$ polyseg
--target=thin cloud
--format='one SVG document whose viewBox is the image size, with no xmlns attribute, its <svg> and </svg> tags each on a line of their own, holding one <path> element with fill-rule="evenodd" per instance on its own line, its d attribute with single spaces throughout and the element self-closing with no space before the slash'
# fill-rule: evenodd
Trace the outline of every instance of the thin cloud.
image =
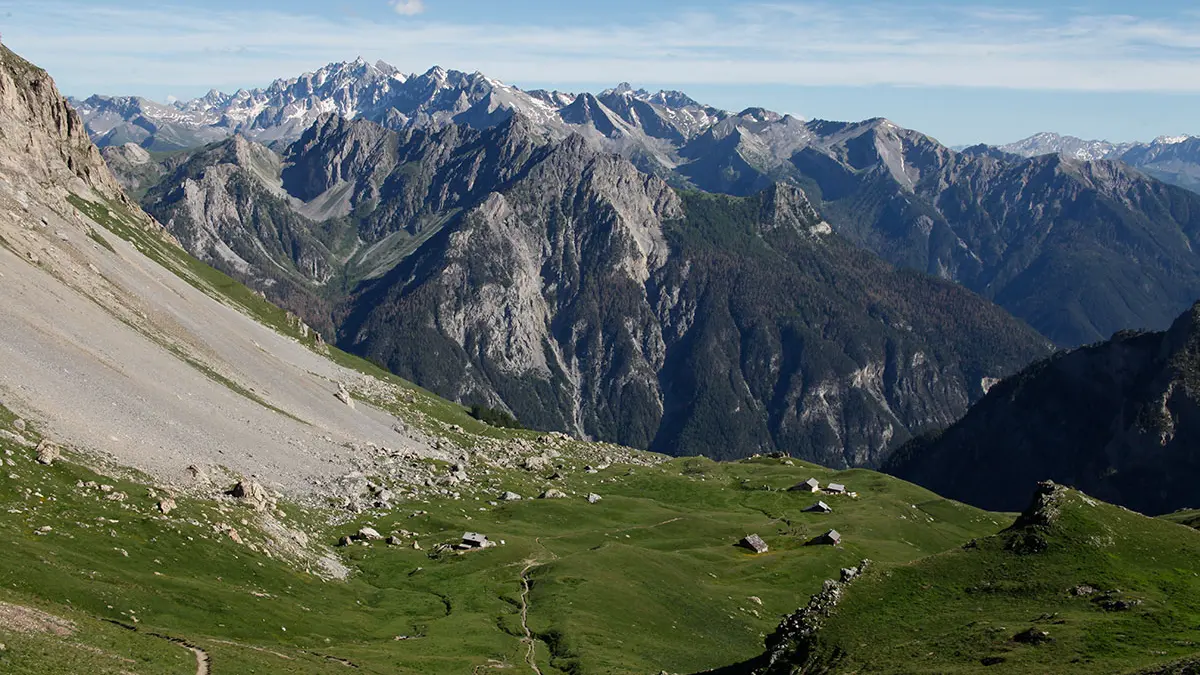
<svg viewBox="0 0 1200 675">
<path fill-rule="evenodd" d="M 138 88 L 169 90 L 251 87 L 359 55 L 387 61 L 407 71 L 422 72 L 434 64 L 470 71 L 478 69 L 513 84 L 548 82 L 591 84 L 626 80 L 686 84 L 901 86 L 1115 92 L 1200 92 L 1200 15 L 1182 12 L 1170 21 L 1094 13 L 1023 14 L 980 8 L 970 11 L 884 4 L 848 7 L 833 2 L 736 4 L 722 11 L 695 11 L 637 24 L 560 25 L 471 21 L 382 22 L 354 16 L 323 16 L 260 10 L 128 10 L 116 5 L 53 0 L 32 4 L 0 0 L 0 10 L 21 6 L 5 29 L 5 42 L 51 71 L 69 92 L 137 93 Z M 420 5 L 420 0 L 393 0 L 392 7 Z"/>
<path fill-rule="evenodd" d="M 425 8 L 423 0 L 390 0 L 389 3 L 396 13 L 408 16 L 412 16 L 420 14 L 424 12 Z"/>
</svg>

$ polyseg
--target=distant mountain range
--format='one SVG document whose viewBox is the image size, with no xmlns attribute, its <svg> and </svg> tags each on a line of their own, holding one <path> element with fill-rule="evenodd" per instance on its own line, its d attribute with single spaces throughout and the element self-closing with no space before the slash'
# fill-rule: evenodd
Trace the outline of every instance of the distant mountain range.
<svg viewBox="0 0 1200 675">
<path fill-rule="evenodd" d="M 1141 170 L 1185 183 L 1190 170 L 1184 155 L 1195 139 L 1123 148 L 1125 163 L 1036 154 L 1042 149 L 1076 150 L 1091 158 L 1102 150 L 1042 136 L 1016 147 L 1033 158 L 982 145 L 955 152 L 930 137 L 878 118 L 854 123 L 803 120 L 754 107 L 735 114 L 698 103 L 681 92 L 649 92 L 622 85 L 594 95 L 521 90 L 482 75 L 433 68 L 420 75 L 404 75 L 391 65 L 358 61 L 337 64 L 257 90 L 221 93 L 164 107 L 141 99 L 97 97 L 75 102 L 90 131 L 132 194 L 140 195 L 185 157 L 148 161 L 145 151 L 190 148 L 236 133 L 282 152 L 324 115 L 371 122 L 400 133 L 458 127 L 487 131 L 517 116 L 531 141 L 554 142 L 578 134 L 595 150 L 620 154 L 641 171 L 682 189 L 749 197 L 781 181 L 802 187 L 836 232 L 896 265 L 955 281 L 1005 307 L 1061 346 L 1074 346 L 1101 340 L 1124 328 L 1161 329 L 1200 295 L 1200 258 L 1192 250 L 1200 231 L 1200 197 L 1127 169 L 1136 158 Z"/>
<path fill-rule="evenodd" d="M 997 147 L 1002 151 L 1028 157 L 1050 154 L 1058 154 L 1078 160 L 1114 160 L 1121 161 L 1161 180 L 1194 190 L 1200 191 L 1200 137 L 1184 135 L 1176 136 L 1160 136 L 1151 142 L 1111 143 L 1107 141 L 1087 140 L 1051 133 L 1041 133 L 1026 139 Z"/>
</svg>

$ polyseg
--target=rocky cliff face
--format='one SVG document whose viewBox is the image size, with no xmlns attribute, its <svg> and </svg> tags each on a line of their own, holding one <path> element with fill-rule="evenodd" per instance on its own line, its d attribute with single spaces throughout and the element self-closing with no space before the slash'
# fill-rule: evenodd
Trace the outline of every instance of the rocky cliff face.
<svg viewBox="0 0 1200 675">
<path fill-rule="evenodd" d="M 442 393 L 513 409 L 525 422 L 673 453 L 702 452 L 722 459 L 778 449 L 833 465 L 871 465 L 913 431 L 947 423 L 983 392 L 982 383 L 1047 349 L 1039 336 L 958 287 L 893 269 L 835 237 L 800 189 L 779 185 L 749 199 L 677 194 L 662 181 L 639 172 L 625 159 L 592 151 L 580 137 L 552 147 L 508 185 L 461 215 L 390 273 L 358 293 L 343 328 L 344 343 Z"/>
<path fill-rule="evenodd" d="M 0 141 L 7 150 L 0 157 L 10 172 L 33 176 L 46 182 L 67 181 L 85 186 L 106 198 L 124 200 L 120 187 L 97 150 L 90 140 L 80 117 L 61 96 L 47 73 L 0 45 Z"/>
<path fill-rule="evenodd" d="M 1153 515 L 1199 505 L 1194 487 L 1200 468 L 1193 449 L 1200 440 L 1200 313 L 1199 304 L 1178 318 L 1168 331 L 1159 333 L 1121 333 L 1108 342 L 1061 354 L 1038 363 L 999 384 L 961 420 L 943 433 L 917 439 L 899 451 L 886 467 L 888 471 L 956 499 L 994 510 L 1019 509 L 1033 483 L 1047 479 L 1078 488 L 1099 498 Z"/>
</svg>

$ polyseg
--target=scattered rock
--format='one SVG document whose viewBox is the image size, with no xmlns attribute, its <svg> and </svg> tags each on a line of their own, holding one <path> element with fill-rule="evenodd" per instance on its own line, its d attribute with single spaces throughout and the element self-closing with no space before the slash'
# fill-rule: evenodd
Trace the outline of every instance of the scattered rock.
<svg viewBox="0 0 1200 675">
<path fill-rule="evenodd" d="M 1113 612 L 1128 611 L 1144 603 L 1139 599 L 1125 599 L 1113 596 L 1111 593 L 1095 599 L 1094 601 L 1102 609 L 1106 611 Z"/>
<path fill-rule="evenodd" d="M 51 465 L 61 457 L 60 449 L 53 443 L 48 440 L 42 440 L 38 445 L 36 450 L 37 454 L 37 461 L 42 464 L 47 465 Z"/>
<path fill-rule="evenodd" d="M 848 582 L 854 579 L 858 574 L 858 568 L 842 568 L 840 571 L 841 582 Z"/>
<path fill-rule="evenodd" d="M 168 497 L 159 501 L 157 506 L 160 512 L 165 515 L 169 515 L 177 506 L 175 500 Z"/>
<path fill-rule="evenodd" d="M 201 468 L 195 465 L 189 465 L 186 470 L 191 480 L 197 483 L 206 484 L 209 482 L 206 474 Z"/>
<path fill-rule="evenodd" d="M 231 527 L 226 531 L 228 537 L 234 542 L 238 544 L 242 544 L 243 540 L 237 530 Z"/>
<path fill-rule="evenodd" d="M 510 491 L 506 491 L 501 495 L 500 499 L 504 501 L 518 501 L 522 499 L 522 496 L 514 492 Z"/>
<path fill-rule="evenodd" d="M 592 504 L 599 502 L 602 498 L 599 494 L 592 493 L 587 496 L 587 501 Z"/>
<path fill-rule="evenodd" d="M 541 471 L 551 467 L 551 459 L 544 456 L 532 456 L 527 458 L 526 458 L 523 464 L 524 468 L 529 471 Z"/>
<path fill-rule="evenodd" d="M 1093 595 L 1098 592 L 1097 589 L 1085 584 L 1081 584 L 1071 589 L 1072 596 L 1083 597 Z"/>
<path fill-rule="evenodd" d="M 342 547 L 346 547 L 353 544 L 353 539 L 348 535 L 340 537 L 338 545 Z"/>
<path fill-rule="evenodd" d="M 1036 645 L 1045 643 L 1052 640 L 1048 632 L 1037 628 L 1030 628 L 1013 636 L 1013 641 L 1024 644 Z"/>
<path fill-rule="evenodd" d="M 758 605 L 762 607 L 763 603 L 762 601 L 759 597 L 755 596 L 749 596 L 748 600 Z"/>
<path fill-rule="evenodd" d="M 387 538 L 386 543 L 392 546 L 399 546 L 403 544 L 403 541 L 398 536 L 392 535 Z"/>
<path fill-rule="evenodd" d="M 112 501 L 120 502 L 124 502 L 128 497 L 126 493 L 117 491 L 107 494 L 106 499 Z"/>
<path fill-rule="evenodd" d="M 13 421 L 12 425 L 18 432 L 22 432 L 26 431 L 27 425 L 23 419 L 18 418 Z"/>
<path fill-rule="evenodd" d="M 0 439 L 5 439 L 14 443 L 22 447 L 33 447 L 34 444 L 21 435 L 4 429 L 0 429 Z M 5 453 L 11 456 L 11 450 Z"/>
<path fill-rule="evenodd" d="M 563 499 L 568 497 L 563 491 L 556 489 L 549 489 L 542 493 L 539 497 L 541 499 Z"/>
</svg>

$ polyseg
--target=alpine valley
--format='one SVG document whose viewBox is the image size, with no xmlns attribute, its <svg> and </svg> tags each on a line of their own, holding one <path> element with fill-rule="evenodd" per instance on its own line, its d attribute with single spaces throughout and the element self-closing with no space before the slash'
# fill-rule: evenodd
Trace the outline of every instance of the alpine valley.
<svg viewBox="0 0 1200 675">
<path fill-rule="evenodd" d="M 434 69 L 419 77 L 358 61 L 254 90 L 171 105 L 99 97 L 68 103 L 48 73 L 0 46 L 0 672 L 24 675 L 439 673 L 566 675 L 650 673 L 1191 673 L 1200 661 L 1200 536 L 1194 484 L 1200 309 L 1192 248 L 1200 197 L 1116 162 L 1017 156 L 982 147 L 958 153 L 888 122 L 808 122 L 755 109 L 731 115 L 678 94 L 617 88 L 595 96 L 522 91 L 483 77 Z"/>
<path fill-rule="evenodd" d="M 775 449 L 836 466 L 877 466 L 888 451 L 914 435 L 951 423 L 994 382 L 1056 346 L 1088 344 L 1125 328 L 1164 328 L 1200 294 L 1200 260 L 1192 246 L 1200 232 L 1200 196 L 1110 161 L 1082 161 L 1053 155 L 1025 158 L 984 148 L 956 151 L 880 118 L 859 123 L 808 122 L 756 108 L 734 114 L 697 103 L 680 92 L 650 93 L 623 85 L 596 95 L 520 90 L 486 77 L 435 68 L 419 76 L 358 60 L 250 91 L 161 106 L 143 100 L 96 97 L 75 104 L 118 177 L 189 251 L 295 312 L 335 342 L 453 400 L 503 409 L 534 426 L 671 453 L 727 458 Z M 227 138 L 199 149 L 179 149 L 168 138 L 200 143 L 216 136 Z M 1012 321 L 982 300 L 997 304 L 1046 338 Z M 957 283 L 979 298 L 929 278 Z"/>
</svg>

